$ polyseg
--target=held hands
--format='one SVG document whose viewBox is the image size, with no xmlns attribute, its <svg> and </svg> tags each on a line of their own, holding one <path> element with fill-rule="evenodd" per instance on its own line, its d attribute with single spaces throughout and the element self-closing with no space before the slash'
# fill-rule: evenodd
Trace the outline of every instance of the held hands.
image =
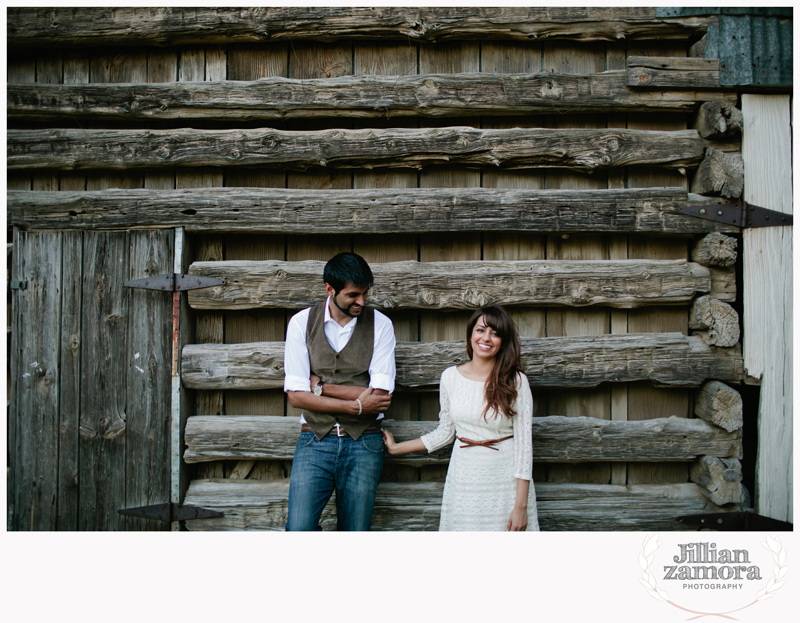
<svg viewBox="0 0 800 623">
<path fill-rule="evenodd" d="M 361 402 L 362 414 L 376 415 L 384 412 L 389 408 L 391 401 L 391 395 L 378 394 L 374 393 L 374 388 L 367 388 L 359 395 L 358 400 Z"/>
<path fill-rule="evenodd" d="M 508 521 L 507 527 L 507 531 L 525 531 L 528 523 L 527 510 L 515 506 Z"/>
</svg>

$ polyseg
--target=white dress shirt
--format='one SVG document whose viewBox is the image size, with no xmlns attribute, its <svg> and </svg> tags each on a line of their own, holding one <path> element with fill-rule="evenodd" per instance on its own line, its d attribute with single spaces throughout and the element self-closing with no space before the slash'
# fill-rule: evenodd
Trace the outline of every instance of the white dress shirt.
<svg viewBox="0 0 800 623">
<path fill-rule="evenodd" d="M 284 391 L 311 391 L 310 380 L 311 371 L 306 339 L 308 321 L 311 307 L 294 314 L 288 325 L 285 346 L 284 368 L 285 374 Z M 374 336 L 373 353 L 369 368 L 370 381 L 369 387 L 386 390 L 390 393 L 394 391 L 396 371 L 394 354 L 396 341 L 391 320 L 378 310 L 374 310 Z M 343 327 L 331 317 L 328 296 L 324 310 L 324 332 L 329 343 L 336 352 L 340 352 L 347 344 L 354 331 L 358 318 L 355 317 Z M 377 419 L 381 419 L 384 415 L 380 414 Z M 301 423 L 305 421 L 301 415 Z"/>
</svg>

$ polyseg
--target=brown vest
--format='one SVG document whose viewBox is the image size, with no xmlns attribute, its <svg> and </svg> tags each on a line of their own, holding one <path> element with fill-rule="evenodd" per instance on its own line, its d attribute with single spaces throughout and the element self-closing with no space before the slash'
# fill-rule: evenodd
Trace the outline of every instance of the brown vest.
<svg viewBox="0 0 800 623">
<path fill-rule="evenodd" d="M 359 315 L 351 337 L 343 349 L 338 354 L 329 343 L 324 330 L 325 306 L 327 301 L 310 309 L 306 335 L 306 340 L 312 373 L 320 378 L 322 383 L 368 387 L 370 378 L 369 367 L 372 358 L 374 343 L 374 309 L 364 307 Z M 361 435 L 365 429 L 376 420 L 376 415 L 358 415 L 320 413 L 304 409 L 304 417 L 318 439 L 328 434 L 338 421 L 355 440 Z"/>
</svg>

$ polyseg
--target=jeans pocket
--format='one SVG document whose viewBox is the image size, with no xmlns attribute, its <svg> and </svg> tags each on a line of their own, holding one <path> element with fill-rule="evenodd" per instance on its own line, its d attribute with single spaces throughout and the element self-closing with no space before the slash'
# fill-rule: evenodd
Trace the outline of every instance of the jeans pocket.
<svg viewBox="0 0 800 623">
<path fill-rule="evenodd" d="M 370 452 L 376 454 L 382 454 L 384 450 L 384 444 L 382 435 L 370 433 L 361 435 L 361 441 L 365 449 Z"/>
<path fill-rule="evenodd" d="M 301 433 L 296 445 L 296 450 L 310 446 L 316 438 L 313 432 L 301 432 Z"/>
</svg>

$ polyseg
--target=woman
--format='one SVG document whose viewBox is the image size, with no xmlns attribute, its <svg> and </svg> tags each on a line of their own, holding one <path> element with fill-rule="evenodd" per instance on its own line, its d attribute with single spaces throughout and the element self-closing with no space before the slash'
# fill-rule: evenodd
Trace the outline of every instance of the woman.
<svg viewBox="0 0 800 623">
<path fill-rule="evenodd" d="M 424 450 L 432 452 L 448 444 L 456 437 L 445 483 L 439 529 L 443 531 L 456 530 L 538 530 L 535 494 L 532 478 L 532 441 L 531 436 L 533 404 L 529 383 L 520 366 L 520 346 L 515 325 L 502 307 L 491 306 L 478 309 L 470 319 L 467 329 L 467 351 L 470 361 L 462 366 L 448 368 L 442 373 L 440 385 L 440 424 L 434 431 L 414 440 L 396 443 L 391 432 L 382 431 L 388 452 L 394 456 Z"/>
</svg>

